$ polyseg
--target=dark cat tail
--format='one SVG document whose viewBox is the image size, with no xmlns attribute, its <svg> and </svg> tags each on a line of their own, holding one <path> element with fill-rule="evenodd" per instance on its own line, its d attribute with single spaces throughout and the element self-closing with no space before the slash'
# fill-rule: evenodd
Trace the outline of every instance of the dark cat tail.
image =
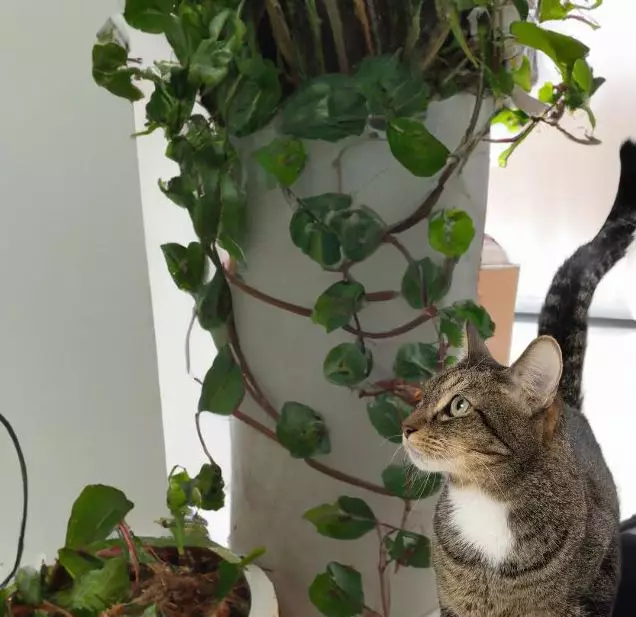
<svg viewBox="0 0 636 617">
<path fill-rule="evenodd" d="M 588 311 L 597 286 L 606 273 L 624 256 L 632 241 L 636 226 L 636 142 L 626 141 L 620 149 L 621 172 L 617 194 L 612 208 L 605 222 L 597 234 L 591 241 L 577 249 L 563 264 L 555 274 L 539 317 L 539 335 L 552 335 L 558 342 L 563 352 L 563 373 L 560 386 L 560 394 L 567 405 L 580 410 L 582 405 L 582 373 L 587 340 L 587 325 Z"/>
</svg>

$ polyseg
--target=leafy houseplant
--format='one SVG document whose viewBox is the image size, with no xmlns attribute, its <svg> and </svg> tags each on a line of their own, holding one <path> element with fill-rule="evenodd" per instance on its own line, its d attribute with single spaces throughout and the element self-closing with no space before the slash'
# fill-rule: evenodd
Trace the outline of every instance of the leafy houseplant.
<svg viewBox="0 0 636 617">
<path fill-rule="evenodd" d="M 83 617 L 137 615 L 145 617 L 202 614 L 212 617 L 249 617 L 253 599 L 244 575 L 245 568 L 263 552 L 258 550 L 242 559 L 209 540 L 205 523 L 195 511 L 219 509 L 224 503 L 224 485 L 219 468 L 212 462 L 203 465 L 198 475 L 191 479 L 186 471 L 175 469 L 170 477 L 166 500 L 172 516 L 158 522 L 172 534 L 166 537 L 143 538 L 135 536 L 124 519 L 134 506 L 121 491 L 110 486 L 92 485 L 85 487 L 73 505 L 67 528 L 65 543 L 58 553 L 56 562 L 50 566 L 44 564 L 38 569 L 26 565 L 19 569 L 11 585 L 0 591 L 0 615 L 7 617 L 55 616 L 68 617 L 75 615 Z"/>
<path fill-rule="evenodd" d="M 136 82 L 144 79 L 154 88 L 146 105 L 147 133 L 162 128 L 178 175 L 160 183 L 161 192 L 190 216 L 197 239 L 186 246 L 172 243 L 161 246 L 175 285 L 194 297 L 194 319 L 213 336 L 219 352 L 201 383 L 199 412 L 233 416 L 233 541 L 239 548 L 267 535 L 268 553 L 284 607 L 293 615 L 310 615 L 306 594 L 320 613 L 332 617 L 410 615 L 435 606 L 432 578 L 420 571 L 430 566 L 429 524 L 432 500 L 442 478 L 406 470 L 378 450 L 378 437 L 399 444 L 402 422 L 418 401 L 418 384 L 454 360 L 452 349 L 460 345 L 464 321 L 471 320 L 485 338 L 494 332 L 490 317 L 473 301 L 486 199 L 489 128 L 500 122 L 513 132 L 500 159 L 502 166 L 538 125 L 550 125 L 576 142 L 595 143 L 594 137 L 570 135 L 559 123 L 565 112 L 585 111 L 594 125 L 589 99 L 602 82 L 587 63 L 588 48 L 579 41 L 546 28 L 541 22 L 574 18 L 590 23 L 585 7 L 558 0 L 542 0 L 532 8 L 526 0 L 254 0 L 127 0 L 123 17 L 131 28 L 166 36 L 174 57 L 151 65 L 131 56 L 124 35 L 111 23 L 101 31 L 93 51 L 94 81 L 114 94 L 138 102 L 144 97 Z M 523 50 L 539 50 L 556 63 L 562 82 L 544 84 L 538 92 L 544 111 L 532 116 L 514 104 L 518 92 L 533 88 L 532 65 Z M 313 528 L 329 541 L 307 535 Z"/>
</svg>

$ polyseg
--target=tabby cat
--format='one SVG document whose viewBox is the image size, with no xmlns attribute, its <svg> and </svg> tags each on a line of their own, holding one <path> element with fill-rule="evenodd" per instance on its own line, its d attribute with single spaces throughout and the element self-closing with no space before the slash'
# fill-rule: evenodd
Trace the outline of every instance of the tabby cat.
<svg viewBox="0 0 636 617">
<path fill-rule="evenodd" d="M 596 287 L 606 273 L 625 255 L 636 229 L 636 143 L 626 141 L 620 149 L 621 173 L 616 200 L 606 221 L 594 239 L 577 250 L 556 273 L 539 318 L 539 335 L 510 368 L 496 363 L 474 329 L 468 326 L 465 358 L 423 384 L 421 403 L 403 425 L 403 442 L 412 464 L 425 471 L 445 472 L 448 478 L 438 503 L 434 523 L 433 557 L 442 617 L 611 617 L 619 576 L 619 506 L 614 482 L 590 427 L 582 412 L 581 380 L 587 333 L 587 314 Z"/>
</svg>

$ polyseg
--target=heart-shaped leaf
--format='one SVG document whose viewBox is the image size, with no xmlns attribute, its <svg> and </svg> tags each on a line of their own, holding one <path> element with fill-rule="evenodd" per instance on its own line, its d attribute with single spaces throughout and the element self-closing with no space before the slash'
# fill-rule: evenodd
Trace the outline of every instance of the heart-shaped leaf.
<svg viewBox="0 0 636 617">
<path fill-rule="evenodd" d="M 329 220 L 329 226 L 337 233 L 345 258 L 355 262 L 362 261 L 374 253 L 380 245 L 386 233 L 386 225 L 371 209 L 363 207 L 336 214 Z"/>
<path fill-rule="evenodd" d="M 429 538 L 411 531 L 399 530 L 394 538 L 388 536 L 385 542 L 390 558 L 402 566 L 418 568 L 427 568 L 431 567 L 431 544 Z"/>
<path fill-rule="evenodd" d="M 92 543 L 105 540 L 124 519 L 134 506 L 127 498 L 123 492 L 113 487 L 102 485 L 90 485 L 85 487 L 73 505 L 67 527 L 65 547 L 72 549 L 81 549 Z"/>
<path fill-rule="evenodd" d="M 200 291 L 197 297 L 196 310 L 198 320 L 201 327 L 207 331 L 212 331 L 217 328 L 226 323 L 231 313 L 232 305 L 232 298 L 230 288 L 222 271 L 217 269 L 212 280 L 205 284 Z"/>
<path fill-rule="evenodd" d="M 380 435 L 393 443 L 402 443 L 402 422 L 412 413 L 413 407 L 397 396 L 392 394 L 380 394 L 371 402 L 367 406 L 368 415 L 371 423 Z"/>
<path fill-rule="evenodd" d="M 323 417 L 310 407 L 296 402 L 287 402 L 283 406 L 276 428 L 276 433 L 279 441 L 290 453 L 293 458 L 306 458 L 329 453 L 331 449 L 331 445 L 328 430 Z"/>
<path fill-rule="evenodd" d="M 201 286 L 205 273 L 206 259 L 204 250 L 200 243 L 196 242 L 192 242 L 186 247 L 176 243 L 170 243 L 162 245 L 161 248 L 170 274 L 177 287 L 182 290 L 192 293 L 196 292 Z"/>
<path fill-rule="evenodd" d="M 420 177 L 431 177 L 440 171 L 445 165 L 450 152 L 447 147 L 431 134 L 421 122 L 410 118 L 397 118 L 389 121 L 387 132 L 387 137 L 391 151 L 396 159 L 414 175 Z"/>
<path fill-rule="evenodd" d="M 434 304 L 441 300 L 448 291 L 452 280 L 452 276 L 447 275 L 442 267 L 434 263 L 430 258 L 427 257 L 409 265 L 402 279 L 401 290 L 403 296 L 412 308 L 421 309 Z"/>
<path fill-rule="evenodd" d="M 290 233 L 293 243 L 304 253 L 324 268 L 334 266 L 341 261 L 341 246 L 337 235 L 313 215 L 299 208 L 292 217 L 290 224 Z"/>
<path fill-rule="evenodd" d="M 367 118 L 366 98 L 357 90 L 357 85 L 354 79 L 344 74 L 333 74 L 322 76 L 308 82 L 289 98 L 283 110 L 282 131 L 287 134 L 306 139 L 317 139 L 335 142 L 351 135 L 360 135 L 366 126 Z"/>
<path fill-rule="evenodd" d="M 445 209 L 437 212 L 429 219 L 428 232 L 428 237 L 431 247 L 448 257 L 457 258 L 464 254 L 470 246 L 475 235 L 475 229 L 471 218 L 465 211 L 458 209 Z"/>
<path fill-rule="evenodd" d="M 228 416 L 233 414 L 243 399 L 245 392 L 245 388 L 240 368 L 235 361 L 229 345 L 219 350 L 211 367 L 206 374 L 202 387 L 198 406 L 198 410 Z"/>
<path fill-rule="evenodd" d="M 391 465 L 382 472 L 382 478 L 384 486 L 395 495 L 403 499 L 410 500 L 417 500 L 424 499 L 434 494 L 441 488 L 442 482 L 442 478 L 441 474 L 435 473 L 427 473 L 416 470 L 414 474 L 412 470 L 409 470 L 408 475 L 405 467 L 401 465 Z"/>
<path fill-rule="evenodd" d="M 356 569 L 332 561 L 327 567 L 326 572 L 319 574 L 312 583 L 309 589 L 309 595 L 312 602 L 321 613 L 327 617 L 354 617 L 359 615 L 363 612 L 365 603 L 361 575 Z"/>
<path fill-rule="evenodd" d="M 353 281 L 340 281 L 331 286 L 320 295 L 314 307 L 311 318 L 313 322 L 323 326 L 329 332 L 347 325 L 355 313 L 362 307 L 365 291 L 362 285 Z"/>
<path fill-rule="evenodd" d="M 225 485 L 221 468 L 215 463 L 204 463 L 198 474 L 193 480 L 196 487 L 199 490 L 201 499 L 199 507 L 203 510 L 210 511 L 217 511 L 224 507 L 225 499 Z"/>
<path fill-rule="evenodd" d="M 307 155 L 305 147 L 301 141 L 292 137 L 284 137 L 275 139 L 267 145 L 256 151 L 254 155 L 259 164 L 279 182 L 283 187 L 289 187 L 297 180 L 304 169 L 307 161 Z"/>
<path fill-rule="evenodd" d="M 409 381 L 421 381 L 429 378 L 434 375 L 438 368 L 439 357 L 437 346 L 433 344 L 415 343 L 404 343 L 398 350 L 394 364 L 394 372 L 397 377 Z"/>
<path fill-rule="evenodd" d="M 492 319 L 486 309 L 470 300 L 458 302 L 447 308 L 462 324 L 468 320 L 475 326 L 483 340 L 485 340 L 493 336 L 495 331 L 495 325 Z"/>
<path fill-rule="evenodd" d="M 174 4 L 174 0 L 126 0 L 124 11 L 124 18 L 131 27 L 148 33 L 159 34 L 165 32 L 169 25 L 171 12 Z"/>
<path fill-rule="evenodd" d="M 352 540 L 360 538 L 376 527 L 377 522 L 374 514 L 370 507 L 361 499 L 343 496 L 334 504 L 324 504 L 307 511 L 302 517 L 314 525 L 319 534 L 330 538 L 342 540 Z"/>
<path fill-rule="evenodd" d="M 333 384 L 341 386 L 353 386 L 359 383 L 369 376 L 373 366 L 372 357 L 369 351 L 364 349 L 357 343 L 342 343 L 331 350 L 328 354 L 323 364 L 323 372 L 327 381 Z"/>
</svg>

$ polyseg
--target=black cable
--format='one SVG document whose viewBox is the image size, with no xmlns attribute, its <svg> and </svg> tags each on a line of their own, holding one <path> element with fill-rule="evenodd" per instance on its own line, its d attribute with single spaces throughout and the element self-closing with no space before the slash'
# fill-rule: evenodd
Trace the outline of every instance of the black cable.
<svg viewBox="0 0 636 617">
<path fill-rule="evenodd" d="M 13 578 L 19 569 L 23 554 L 28 510 L 28 479 L 26 463 L 18 438 L 9 421 L 0 413 L 0 422 L 6 429 L 14 445 L 18 458 L 22 477 L 23 499 L 22 519 L 20 527 L 16 557 L 14 565 L 11 571 L 8 575 L 0 584 L 0 589 L 3 589 Z"/>
</svg>

